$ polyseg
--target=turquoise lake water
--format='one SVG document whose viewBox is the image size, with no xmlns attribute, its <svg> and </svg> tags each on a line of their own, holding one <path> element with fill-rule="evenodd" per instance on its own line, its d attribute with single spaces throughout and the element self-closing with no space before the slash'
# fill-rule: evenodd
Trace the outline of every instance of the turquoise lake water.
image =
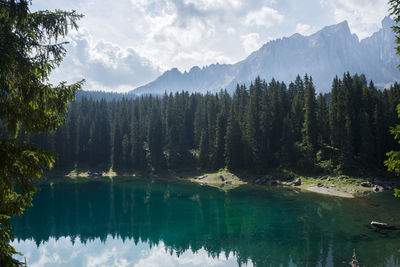
<svg viewBox="0 0 400 267">
<path fill-rule="evenodd" d="M 34 206 L 27 209 L 23 217 L 12 219 L 15 238 L 12 244 L 24 255 L 29 266 L 243 266 L 348 266 L 354 249 L 362 266 L 400 266 L 400 231 L 378 231 L 369 225 L 372 220 L 386 222 L 400 227 L 400 200 L 389 193 L 376 194 L 361 199 L 344 199 L 274 187 L 241 186 L 227 192 L 214 188 L 182 181 L 127 178 L 78 179 L 74 180 L 61 179 L 40 185 L 41 190 L 34 196 Z"/>
</svg>

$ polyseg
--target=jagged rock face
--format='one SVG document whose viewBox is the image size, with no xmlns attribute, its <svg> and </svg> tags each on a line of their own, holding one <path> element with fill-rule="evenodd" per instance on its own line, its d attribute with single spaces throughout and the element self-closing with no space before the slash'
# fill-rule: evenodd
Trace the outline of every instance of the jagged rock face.
<svg viewBox="0 0 400 267">
<path fill-rule="evenodd" d="M 400 57 L 395 52 L 395 37 L 391 28 L 394 24 L 393 20 L 386 16 L 382 23 L 382 29 L 371 36 L 361 41 L 360 46 L 364 56 L 364 59 L 367 77 L 379 83 L 388 83 L 400 80 L 399 77 L 399 70 L 397 69 Z"/>
<path fill-rule="evenodd" d="M 248 84 L 258 76 L 268 81 L 273 78 L 288 83 L 296 78 L 297 74 L 303 75 L 308 74 L 312 76 L 318 93 L 330 91 L 332 80 L 337 74 L 340 78 L 346 72 L 364 74 L 378 84 L 383 85 L 400 80 L 400 73 L 396 66 L 400 64 L 400 56 L 396 55 L 395 47 L 395 37 L 391 27 L 395 24 L 391 18 L 385 17 L 382 23 L 382 28 L 371 36 L 359 42 L 357 35 L 351 33 L 347 21 L 327 27 L 309 36 L 304 36 L 297 34 L 268 42 L 259 49 L 251 54 L 244 60 L 235 64 L 215 64 L 202 68 L 194 67 L 188 72 L 181 73 L 176 67 L 166 72 L 154 81 L 131 91 L 137 94 L 161 94 L 165 92 L 187 91 L 196 92 L 218 91 L 223 88 L 231 91 L 239 84 Z"/>
</svg>

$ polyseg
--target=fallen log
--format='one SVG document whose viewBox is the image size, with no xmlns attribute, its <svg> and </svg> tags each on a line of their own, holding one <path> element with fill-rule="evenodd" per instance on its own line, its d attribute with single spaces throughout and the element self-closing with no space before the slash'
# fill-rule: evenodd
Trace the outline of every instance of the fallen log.
<svg viewBox="0 0 400 267">
<path fill-rule="evenodd" d="M 386 223 L 379 222 L 375 221 L 371 221 L 371 225 L 377 228 L 384 229 L 395 229 L 395 227 Z"/>
</svg>

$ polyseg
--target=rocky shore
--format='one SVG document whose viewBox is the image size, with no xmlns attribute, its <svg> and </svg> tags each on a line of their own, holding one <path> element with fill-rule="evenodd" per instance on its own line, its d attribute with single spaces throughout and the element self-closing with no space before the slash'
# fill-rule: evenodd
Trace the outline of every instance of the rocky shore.
<svg viewBox="0 0 400 267">
<path fill-rule="evenodd" d="M 288 173 L 275 173 L 271 175 L 266 175 L 260 176 L 248 174 L 244 175 L 240 175 L 224 170 L 214 173 L 207 173 L 200 175 L 196 175 L 193 173 L 181 174 L 169 172 L 155 175 L 153 174 L 142 175 L 130 174 L 118 175 L 111 170 L 107 172 L 92 171 L 82 172 L 71 172 L 67 175 L 69 178 L 88 177 L 109 177 L 122 176 L 151 177 L 179 179 L 183 179 L 205 185 L 213 186 L 225 190 L 233 189 L 239 185 L 246 184 L 250 184 L 260 186 L 277 186 L 292 187 L 321 194 L 346 198 L 351 198 L 377 192 L 389 191 L 400 187 L 398 180 L 388 180 L 373 178 L 353 177 L 342 175 L 306 176 L 301 176 Z"/>
<path fill-rule="evenodd" d="M 215 186 L 231 185 L 248 184 L 252 184 L 262 186 L 278 186 L 293 187 L 321 194 L 346 198 L 352 198 L 376 192 L 380 192 L 392 190 L 400 185 L 392 181 L 386 181 L 374 178 L 351 177 L 340 175 L 332 175 L 311 177 L 303 176 L 297 176 L 290 174 L 281 174 L 261 177 L 259 178 L 241 178 L 229 172 L 223 171 L 216 173 L 206 174 L 192 178 L 190 180 L 197 183 Z"/>
</svg>

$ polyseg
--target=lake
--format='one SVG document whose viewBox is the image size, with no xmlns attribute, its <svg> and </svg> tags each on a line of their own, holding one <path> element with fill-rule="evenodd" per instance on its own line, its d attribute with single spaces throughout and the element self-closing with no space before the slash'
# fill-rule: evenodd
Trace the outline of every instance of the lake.
<svg viewBox="0 0 400 267">
<path fill-rule="evenodd" d="M 12 245 L 25 255 L 28 266 L 347 266 L 355 249 L 361 266 L 400 266 L 400 231 L 378 231 L 369 225 L 372 220 L 386 222 L 400 227 L 400 200 L 389 193 L 375 194 L 365 198 L 345 199 L 275 187 L 240 186 L 228 191 L 178 180 L 144 179 L 122 177 L 111 179 L 106 178 L 88 179 L 60 179 L 40 184 L 41 189 L 34 197 L 34 206 L 27 209 L 23 216 L 12 220 L 15 237 Z"/>
</svg>

